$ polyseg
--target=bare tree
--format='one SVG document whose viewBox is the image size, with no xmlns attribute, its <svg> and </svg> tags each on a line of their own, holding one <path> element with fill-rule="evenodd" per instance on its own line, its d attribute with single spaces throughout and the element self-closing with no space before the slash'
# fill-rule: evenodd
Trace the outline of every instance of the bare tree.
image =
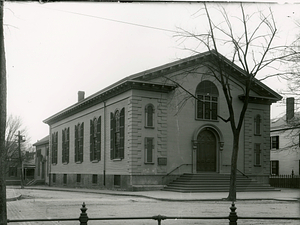
<svg viewBox="0 0 300 225">
<path fill-rule="evenodd" d="M 231 16 L 222 5 L 218 5 L 217 11 L 211 12 L 216 8 L 209 8 L 205 2 L 202 9 L 198 13 L 202 14 L 206 18 L 207 24 L 207 31 L 198 33 L 195 30 L 191 31 L 181 29 L 176 36 L 184 45 L 193 39 L 194 47 L 183 47 L 194 53 L 198 53 L 204 49 L 211 53 L 209 59 L 203 60 L 198 68 L 184 71 L 186 74 L 199 73 L 199 67 L 205 68 L 202 75 L 213 77 L 221 86 L 226 100 L 229 118 L 223 118 L 219 115 L 222 121 L 230 123 L 231 130 L 233 135 L 233 145 L 231 160 L 231 165 L 230 188 L 227 200 L 236 201 L 236 185 L 237 163 L 239 148 L 239 139 L 245 115 L 249 102 L 250 92 L 257 79 L 258 74 L 267 69 L 271 70 L 276 72 L 263 76 L 261 80 L 276 76 L 283 76 L 288 74 L 285 72 L 280 72 L 278 65 L 288 62 L 295 57 L 299 56 L 299 52 L 295 51 L 291 46 L 284 45 L 278 45 L 275 40 L 278 33 L 274 16 L 270 7 L 267 12 L 257 11 L 250 14 L 246 12 L 243 4 L 239 4 L 238 10 L 240 11 L 239 16 Z M 243 105 L 240 111 L 234 104 L 234 100 L 230 79 L 235 70 L 239 70 L 236 65 L 243 69 L 243 77 L 238 81 L 241 83 L 240 88 L 243 92 Z M 182 87 L 176 78 L 168 77 L 167 79 Z M 190 97 L 201 101 L 191 93 L 187 92 Z M 200 20 L 203 27 L 205 22 Z M 220 54 L 225 51 L 228 54 Z M 231 67 L 227 67 L 228 63 Z"/>
</svg>

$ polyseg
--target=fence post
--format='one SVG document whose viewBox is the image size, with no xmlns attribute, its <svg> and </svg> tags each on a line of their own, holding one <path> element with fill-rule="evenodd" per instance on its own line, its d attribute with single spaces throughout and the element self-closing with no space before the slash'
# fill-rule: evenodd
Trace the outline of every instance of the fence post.
<svg viewBox="0 0 300 225">
<path fill-rule="evenodd" d="M 231 211 L 229 215 L 229 225 L 237 225 L 237 223 L 238 217 L 236 212 L 235 212 L 237 208 L 236 209 L 235 204 L 233 201 L 232 204 L 230 208 Z"/>
<path fill-rule="evenodd" d="M 80 207 L 81 213 L 79 218 L 80 224 L 81 225 L 87 225 L 88 217 L 86 212 L 87 210 L 85 203 L 84 201 L 81 208 Z"/>
</svg>

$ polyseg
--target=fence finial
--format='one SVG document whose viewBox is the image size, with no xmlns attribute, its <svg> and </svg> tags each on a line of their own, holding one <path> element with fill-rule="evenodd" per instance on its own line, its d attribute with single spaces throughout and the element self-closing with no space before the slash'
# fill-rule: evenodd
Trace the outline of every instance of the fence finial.
<svg viewBox="0 0 300 225">
<path fill-rule="evenodd" d="M 87 225 L 88 217 L 86 212 L 87 210 L 85 203 L 84 201 L 81 208 L 80 207 L 81 213 L 79 218 L 80 224 L 81 225 Z"/>
<path fill-rule="evenodd" d="M 229 215 L 229 225 L 237 225 L 237 223 L 238 217 L 236 212 L 235 212 L 237 208 L 236 209 L 235 204 L 233 201 L 232 204 L 230 208 L 231 211 Z"/>
</svg>

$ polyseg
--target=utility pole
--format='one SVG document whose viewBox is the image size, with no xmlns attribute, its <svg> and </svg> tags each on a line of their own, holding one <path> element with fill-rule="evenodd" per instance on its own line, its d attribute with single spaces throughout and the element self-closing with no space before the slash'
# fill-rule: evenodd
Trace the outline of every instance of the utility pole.
<svg viewBox="0 0 300 225">
<path fill-rule="evenodd" d="M 25 188 L 24 187 L 24 183 L 23 168 L 23 163 L 21 151 L 21 142 L 25 142 L 25 140 L 23 138 L 24 136 L 20 134 L 20 131 L 18 131 L 18 135 L 16 135 L 18 138 L 18 146 L 19 158 L 19 162 L 21 166 L 20 180 L 21 182 L 21 189 Z"/>
<path fill-rule="evenodd" d="M 7 225 L 7 210 L 6 193 L 5 168 L 5 140 L 6 118 L 6 113 L 7 115 L 6 108 L 7 93 L 6 80 L 6 71 L 5 52 L 4 45 L 3 22 L 3 12 L 4 0 L 0 0 L 0 225 Z"/>
</svg>

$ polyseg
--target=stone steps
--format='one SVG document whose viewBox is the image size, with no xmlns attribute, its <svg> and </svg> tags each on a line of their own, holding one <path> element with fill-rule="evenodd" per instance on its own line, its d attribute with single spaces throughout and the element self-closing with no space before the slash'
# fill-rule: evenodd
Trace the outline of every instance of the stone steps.
<svg viewBox="0 0 300 225">
<path fill-rule="evenodd" d="M 184 174 L 175 180 L 169 183 L 163 190 L 169 191 L 184 192 L 220 192 L 229 191 L 230 174 L 206 173 L 200 173 L 198 174 Z M 256 181 L 241 175 L 237 175 L 237 180 L 236 187 L 238 192 L 246 192 L 269 191 L 273 191 L 277 190 L 269 185 L 260 183 Z"/>
</svg>

